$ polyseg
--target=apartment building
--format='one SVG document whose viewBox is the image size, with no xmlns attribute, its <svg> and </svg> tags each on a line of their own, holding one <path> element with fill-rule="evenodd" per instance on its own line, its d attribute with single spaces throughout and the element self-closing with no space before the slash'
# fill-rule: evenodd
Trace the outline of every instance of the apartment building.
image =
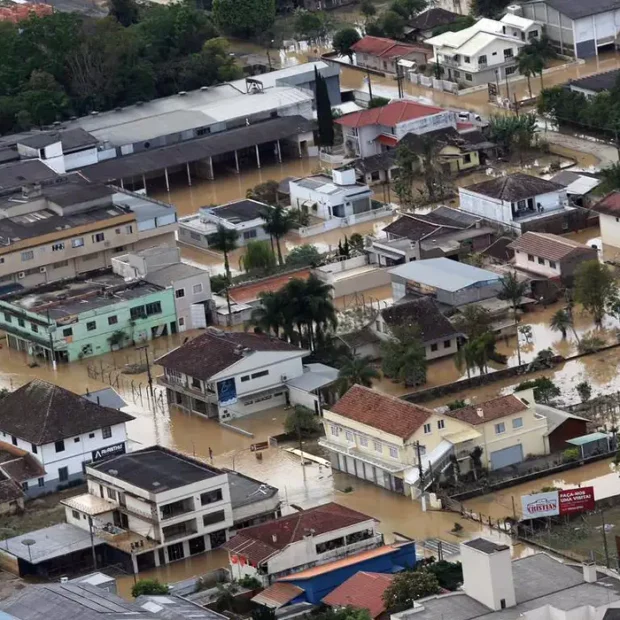
<svg viewBox="0 0 620 620">
<path fill-rule="evenodd" d="M 0 189 L 0 285 L 16 283 L 25 288 L 78 276 L 85 273 L 110 266 L 113 257 L 126 251 L 138 251 L 159 244 L 175 245 L 176 210 L 170 205 L 110 186 L 86 182 L 80 175 L 72 174 L 24 185 L 24 181 L 10 190 Z M 26 179 L 37 179 L 36 175 L 29 173 Z M 21 162 L 45 166 L 42 162 Z M 4 179 L 0 169 L 0 183 Z"/>
<path fill-rule="evenodd" d="M 96 462 L 111 455 L 125 453 L 127 449 L 127 437 L 126 424 L 135 418 L 131 415 L 90 401 L 79 395 L 39 379 L 36 379 L 7 395 L 0 403 L 0 434 L 2 441 L 10 444 L 36 460 L 44 471 L 21 467 L 22 471 L 32 471 L 31 475 L 19 480 L 22 489 L 28 497 L 56 491 L 58 487 L 85 478 L 84 469 L 85 463 Z M 15 478 L 17 474 L 7 463 L 11 477 Z"/>
</svg>

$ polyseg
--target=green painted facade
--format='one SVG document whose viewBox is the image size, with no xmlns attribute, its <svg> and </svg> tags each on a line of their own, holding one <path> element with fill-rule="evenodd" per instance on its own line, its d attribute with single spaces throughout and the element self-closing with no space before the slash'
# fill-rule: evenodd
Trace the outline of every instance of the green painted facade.
<svg viewBox="0 0 620 620">
<path fill-rule="evenodd" d="M 167 288 L 128 300 L 122 300 L 61 319 L 48 319 L 46 315 L 28 311 L 18 305 L 5 301 L 0 301 L 0 328 L 12 336 L 26 341 L 49 351 L 52 347 L 59 361 L 72 361 L 109 352 L 113 349 L 112 335 L 121 330 L 124 335 L 122 342 L 113 348 L 121 348 L 149 340 L 162 334 L 163 329 L 168 334 L 176 331 L 177 325 L 173 288 Z"/>
</svg>

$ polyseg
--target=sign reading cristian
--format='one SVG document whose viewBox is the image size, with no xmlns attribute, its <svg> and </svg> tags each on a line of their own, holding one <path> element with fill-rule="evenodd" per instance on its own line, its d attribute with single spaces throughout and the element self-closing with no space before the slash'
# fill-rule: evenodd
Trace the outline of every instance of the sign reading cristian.
<svg viewBox="0 0 620 620">
<path fill-rule="evenodd" d="M 545 517 L 578 513 L 586 511 L 591 511 L 595 509 L 595 504 L 594 491 L 593 487 L 582 487 L 578 488 L 546 492 L 521 496 L 523 519 L 532 518 Z"/>
<path fill-rule="evenodd" d="M 125 442 L 120 443 L 109 446 L 92 451 L 92 460 L 93 462 L 112 456 L 120 455 L 125 453 Z"/>
</svg>

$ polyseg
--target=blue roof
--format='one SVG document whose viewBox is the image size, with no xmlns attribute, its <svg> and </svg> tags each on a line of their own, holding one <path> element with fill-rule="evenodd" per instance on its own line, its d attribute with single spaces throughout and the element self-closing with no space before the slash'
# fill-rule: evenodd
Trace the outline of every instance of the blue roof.
<svg viewBox="0 0 620 620">
<path fill-rule="evenodd" d="M 413 281 L 440 289 L 453 292 L 482 283 L 492 282 L 501 280 L 499 274 L 443 257 L 409 262 L 392 269 L 389 273 Z"/>
</svg>

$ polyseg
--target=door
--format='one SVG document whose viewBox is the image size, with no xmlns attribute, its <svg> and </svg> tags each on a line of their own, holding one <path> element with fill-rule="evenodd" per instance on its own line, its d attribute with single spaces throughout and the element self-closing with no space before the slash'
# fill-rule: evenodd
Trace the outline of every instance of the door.
<svg viewBox="0 0 620 620">
<path fill-rule="evenodd" d="M 192 304 L 190 308 L 191 326 L 193 329 L 204 328 L 206 327 L 206 313 L 205 315 L 206 305 L 198 303 L 200 304 Z"/>
<path fill-rule="evenodd" d="M 372 465 L 368 463 L 364 463 L 365 476 L 366 480 L 367 480 L 374 483 L 375 481 L 374 469 Z"/>
<path fill-rule="evenodd" d="M 523 449 L 521 444 L 512 446 L 490 453 L 491 467 L 493 470 L 512 465 L 523 461 Z"/>
<path fill-rule="evenodd" d="M 215 549 L 219 547 L 226 542 L 226 530 L 224 529 L 209 534 L 210 542 L 210 548 Z"/>
<path fill-rule="evenodd" d="M 189 540 L 189 551 L 190 555 L 194 555 L 205 552 L 206 548 L 204 536 L 200 536 Z"/>
</svg>

